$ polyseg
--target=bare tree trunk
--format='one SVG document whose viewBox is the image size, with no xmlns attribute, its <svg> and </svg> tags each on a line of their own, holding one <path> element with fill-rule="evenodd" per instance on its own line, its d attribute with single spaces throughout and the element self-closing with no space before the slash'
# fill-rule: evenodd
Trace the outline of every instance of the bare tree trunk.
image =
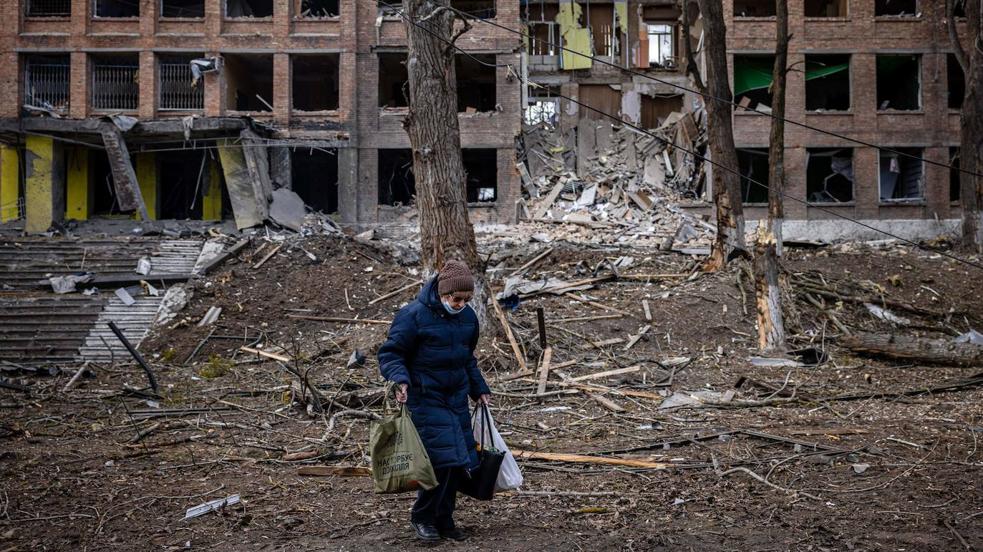
<svg viewBox="0 0 983 552">
<path fill-rule="evenodd" d="M 484 278 L 484 266 L 477 253 L 474 231 L 467 211 L 465 173 L 462 160 L 457 104 L 456 78 L 454 61 L 456 50 L 451 44 L 458 37 L 454 35 L 455 13 L 448 9 L 448 0 L 403 0 L 403 9 L 407 18 L 408 54 L 407 63 L 410 100 L 409 114 L 403 123 L 411 142 L 416 190 L 416 204 L 420 217 L 421 255 L 424 273 L 427 277 L 437 272 L 448 259 L 461 260 L 470 267 L 476 278 L 475 297 L 471 304 L 483 322 L 487 291 Z"/>
<path fill-rule="evenodd" d="M 784 161 L 784 123 L 786 96 L 787 65 L 789 36 L 788 31 L 788 9 L 787 0 L 776 0 L 776 48 L 771 89 L 773 115 L 769 151 L 769 175 L 770 187 L 768 191 L 769 205 L 767 222 L 759 229 L 754 258 L 754 267 L 759 345 L 759 349 L 765 352 L 783 351 L 786 347 L 779 281 L 780 268 L 777 260 L 782 251 L 783 193 L 785 180 Z"/>
<path fill-rule="evenodd" d="M 704 20 L 706 68 L 706 91 L 711 97 L 706 100 L 710 157 L 716 166 L 713 171 L 712 187 L 716 213 L 717 232 L 710 258 L 705 267 L 709 272 L 718 270 L 737 254 L 747 254 L 744 233 L 744 218 L 741 200 L 739 168 L 733 134 L 732 113 L 732 94 L 729 82 L 726 46 L 726 30 L 724 22 L 722 1 L 718 0 L 699 0 L 698 4 Z"/>
<path fill-rule="evenodd" d="M 963 70 L 966 84 L 960 119 L 960 169 L 966 172 L 960 172 L 960 199 L 962 214 L 962 242 L 964 247 L 975 249 L 979 253 L 983 253 L 983 188 L 983 179 L 977 176 L 983 169 L 983 108 L 980 104 L 983 100 L 983 12 L 983 8 L 978 0 L 964 1 L 969 42 L 968 47 L 964 47 L 958 36 L 953 10 L 955 3 L 962 0 L 947 0 L 947 17 L 950 40 L 955 54 Z"/>
</svg>

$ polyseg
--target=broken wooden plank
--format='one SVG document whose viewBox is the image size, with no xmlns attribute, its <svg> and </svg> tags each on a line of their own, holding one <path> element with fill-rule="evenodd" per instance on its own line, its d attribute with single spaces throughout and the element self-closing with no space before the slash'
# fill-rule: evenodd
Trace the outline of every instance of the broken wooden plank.
<svg viewBox="0 0 983 552">
<path fill-rule="evenodd" d="M 983 346 L 967 343 L 957 343 L 950 339 L 934 339 L 888 334 L 878 334 L 863 332 L 840 337 L 839 344 L 855 352 L 869 356 L 881 357 L 910 362 L 921 362 L 940 365 L 969 367 L 983 365 Z"/>
<path fill-rule="evenodd" d="M 369 301 L 368 305 L 373 305 L 377 303 L 398 295 L 403 292 L 414 287 L 422 284 L 422 281 L 418 280 L 392 291 L 373 300 Z"/>
<path fill-rule="evenodd" d="M 537 392 L 538 395 L 542 395 L 545 391 L 550 369 L 550 365 L 552 354 L 552 347 L 547 346 L 543 353 L 543 358 L 539 370 Z"/>
<path fill-rule="evenodd" d="M 589 395 L 591 399 L 592 399 L 606 409 L 612 412 L 623 412 L 626 410 L 622 406 L 607 398 L 602 395 L 595 393 L 590 393 Z"/>
<path fill-rule="evenodd" d="M 353 476 L 358 477 L 371 476 L 371 469 L 366 467 L 344 466 L 304 466 L 297 469 L 297 475 L 302 476 Z"/>
<path fill-rule="evenodd" d="M 540 202 L 533 214 L 533 219 L 541 219 L 546 215 L 555 202 L 557 198 L 563 190 L 565 185 L 563 182 L 558 182 L 553 188 L 542 202 Z"/>
<path fill-rule="evenodd" d="M 280 244 L 274 248 L 270 251 L 259 261 L 252 266 L 253 269 L 257 269 L 261 267 L 279 251 L 285 244 Z"/>
<path fill-rule="evenodd" d="M 359 323 L 372 324 L 387 325 L 391 324 L 391 321 L 378 320 L 372 319 L 336 318 L 338 317 L 325 317 L 309 315 L 287 314 L 288 318 L 335 323 Z"/>
<path fill-rule="evenodd" d="M 591 342 L 592 346 L 598 349 L 602 349 L 603 347 L 622 343 L 625 341 L 624 338 L 617 337 L 619 338 L 613 338 L 596 342 Z"/>
<path fill-rule="evenodd" d="M 129 152 L 121 131 L 117 126 L 109 122 L 104 122 L 99 125 L 100 133 L 104 144 L 112 173 L 117 203 L 121 211 L 138 210 L 142 221 L 151 221 L 150 217 L 140 189 L 135 171 L 132 164 Z"/>
<path fill-rule="evenodd" d="M 622 318 L 625 315 L 619 314 L 613 314 L 611 315 L 598 315 L 581 317 L 563 318 L 550 320 L 551 323 L 558 323 L 581 322 L 594 321 L 601 320 Z"/>
<path fill-rule="evenodd" d="M 535 265 L 549 255 L 554 251 L 554 247 L 549 247 L 544 251 L 529 261 L 518 268 L 508 275 L 509 277 L 524 273 L 527 270 Z"/>
<path fill-rule="evenodd" d="M 641 365 L 636 365 L 628 367 L 610 370 L 571 378 L 569 381 L 574 382 L 586 381 L 595 379 L 599 379 L 616 375 L 620 375 L 639 372 L 641 369 Z"/>
<path fill-rule="evenodd" d="M 570 292 L 568 292 L 564 295 L 580 302 L 605 310 L 622 314 L 627 316 L 631 316 L 629 312 L 594 301 L 590 300 L 583 296 Z"/>
<path fill-rule="evenodd" d="M 674 464 L 668 463 L 610 457 L 601 457 L 578 454 L 543 452 L 511 449 L 512 454 L 516 459 L 533 460 L 541 460 L 563 462 L 607 465 L 654 469 L 668 469 L 674 467 Z"/>
<path fill-rule="evenodd" d="M 284 362 L 292 362 L 293 360 L 291 357 L 275 353 L 268 352 L 263 350 L 245 346 L 240 347 L 241 351 L 257 355 L 263 357 Z"/>
<path fill-rule="evenodd" d="M 230 258 L 236 255 L 247 245 L 251 242 L 252 237 L 248 237 L 239 240 L 229 248 L 223 251 L 214 258 L 210 260 L 201 267 L 199 271 L 199 275 L 206 275 L 211 271 L 219 266 Z"/>
<path fill-rule="evenodd" d="M 519 366 L 520 372 L 525 372 L 529 370 L 526 363 L 524 356 L 513 334 L 512 329 L 503 312 L 497 300 L 493 296 L 492 302 L 495 313 L 506 334 L 506 335 Z"/>
<path fill-rule="evenodd" d="M 644 325 L 639 331 L 639 333 L 631 337 L 629 341 L 624 348 L 626 351 L 630 349 L 651 329 L 651 325 Z"/>
<path fill-rule="evenodd" d="M 642 302 L 645 320 L 651 323 L 652 319 L 652 316 L 649 303 L 647 299 L 644 299 Z"/>
</svg>

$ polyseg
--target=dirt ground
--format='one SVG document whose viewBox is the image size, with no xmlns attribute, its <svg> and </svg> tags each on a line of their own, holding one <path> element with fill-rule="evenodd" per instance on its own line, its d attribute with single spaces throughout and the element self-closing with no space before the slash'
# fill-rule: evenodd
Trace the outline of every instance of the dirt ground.
<svg viewBox="0 0 983 552">
<path fill-rule="evenodd" d="M 823 349 L 830 358 L 818 366 L 755 366 L 754 297 L 740 262 L 718 274 L 703 274 L 688 255 L 621 249 L 590 250 L 554 242 L 554 251 L 525 274 L 532 279 L 549 276 L 571 281 L 591 278 L 602 259 L 634 258 L 615 278 L 583 292 L 593 305 L 566 296 L 542 295 L 525 299 L 507 316 L 532 368 L 539 357 L 535 308 L 544 307 L 554 364 L 574 361 L 562 370 L 569 378 L 638 365 L 639 370 L 587 382 L 623 410 L 613 412 L 583 391 L 537 396 L 533 378 L 507 378 L 519 368 L 495 315 L 489 314 L 477 355 L 495 394 L 493 416 L 511 448 L 666 462 L 668 469 L 640 469 L 522 459 L 525 484 L 486 503 L 460 497 L 457 522 L 471 532 L 470 541 L 428 546 L 448 550 L 836 550 L 983 550 L 983 388 L 970 386 L 946 392 L 918 393 L 922 389 L 978 375 L 983 368 L 926 367 L 859 357 L 837 345 L 838 322 L 849 329 L 948 338 L 973 328 L 983 329 L 983 290 L 978 270 L 934 254 L 898 246 L 789 249 L 785 262 L 790 347 Z M 189 305 L 141 346 L 161 382 L 161 398 L 152 400 L 124 389 L 147 386 L 139 367 L 122 363 L 100 366 L 71 391 L 62 391 L 75 367 L 51 378 L 30 377 L 31 394 L 0 390 L 0 550 L 398 550 L 419 548 L 406 522 L 413 495 L 373 495 L 370 477 L 298 476 L 302 465 L 367 466 L 368 420 L 334 405 L 321 414 L 292 403 L 290 388 L 298 379 L 277 362 L 238 350 L 245 345 L 293 358 L 287 367 L 302 372 L 324 397 L 338 398 L 381 385 L 375 354 L 388 326 L 297 319 L 299 315 L 388 321 L 413 296 L 420 273 L 398 264 L 375 248 L 340 238 L 321 237 L 290 243 L 257 270 L 257 245 L 194 284 Z M 844 296 L 876 297 L 915 307 L 891 312 L 909 319 L 901 328 L 878 318 L 856 301 L 817 297 L 832 316 L 823 313 L 804 296 L 803 281 L 821 281 Z M 538 250 L 501 247 L 486 238 L 492 286 L 500 290 L 504 276 L 534 257 Z M 243 502 L 185 522 L 185 509 L 236 493 Z M 661 398 L 683 391 L 719 392 L 705 403 L 662 409 Z M 631 337 L 647 324 L 651 328 L 628 350 L 625 342 L 595 347 L 588 342 Z M 215 326 L 195 326 L 211 305 L 224 309 Z M 364 365 L 348 363 L 356 348 L 368 357 Z M 285 454 L 315 452 L 313 459 L 288 460 Z M 549 391 L 569 390 L 554 373 Z M 378 402 L 350 409 L 382 413 Z M 409 289 L 371 305 L 370 301 L 405 286 Z M 652 321 L 646 321 L 642 301 L 649 301 Z"/>
</svg>

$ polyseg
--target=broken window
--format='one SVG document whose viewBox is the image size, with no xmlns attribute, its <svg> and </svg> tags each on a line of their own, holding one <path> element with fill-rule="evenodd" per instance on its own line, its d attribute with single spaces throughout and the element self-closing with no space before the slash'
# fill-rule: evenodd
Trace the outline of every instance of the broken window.
<svg viewBox="0 0 983 552">
<path fill-rule="evenodd" d="M 559 56 L 560 28 L 556 21 L 556 17 L 558 13 L 558 4 L 539 3 L 528 7 L 527 19 L 529 39 L 527 41 L 527 53 L 532 56 Z"/>
<path fill-rule="evenodd" d="M 401 206 L 411 205 L 414 201 L 415 191 L 415 181 L 413 170 L 412 150 L 408 149 L 378 149 L 378 203 L 382 205 Z"/>
<path fill-rule="evenodd" d="M 160 5 L 160 16 L 166 18 L 203 18 L 205 13 L 205 0 L 161 0 Z"/>
<path fill-rule="evenodd" d="M 850 81 L 850 55 L 805 55 L 806 71 L 805 75 L 806 85 L 806 109 L 810 111 L 842 111 L 849 110 L 851 106 Z"/>
<path fill-rule="evenodd" d="M 915 17 L 919 15 L 918 8 L 918 4 L 917 0 L 875 0 L 875 16 L 896 16 Z"/>
<path fill-rule="evenodd" d="M 301 18 L 324 18 L 337 17 L 340 13 L 338 0 L 300 0 L 299 13 Z"/>
<path fill-rule="evenodd" d="M 847 6 L 847 0 L 805 0 L 804 5 L 805 17 L 848 17 Z"/>
<path fill-rule="evenodd" d="M 312 210 L 329 214 L 338 212 L 338 163 L 337 150 L 312 147 L 298 147 L 291 150 L 290 158 L 292 177 L 292 188 Z"/>
<path fill-rule="evenodd" d="M 91 105 L 94 110 L 136 110 L 138 106 L 139 92 L 139 62 L 137 54 L 123 54 L 112 56 L 93 56 L 92 61 L 92 70 Z"/>
<path fill-rule="evenodd" d="M 292 83 L 293 109 L 299 111 L 321 111 L 337 109 L 339 104 L 339 54 L 325 54 L 323 55 L 300 55 L 291 57 L 292 67 Z"/>
<path fill-rule="evenodd" d="M 771 95 L 769 89 L 772 81 L 774 62 L 774 55 L 734 55 L 734 95 L 742 107 L 753 110 L 770 111 Z"/>
<path fill-rule="evenodd" d="M 922 148 L 893 148 L 899 153 L 880 151 L 879 180 L 880 198 L 882 202 L 894 202 L 918 200 L 923 197 L 923 173 Z"/>
<path fill-rule="evenodd" d="M 27 17 L 70 17 L 71 13 L 71 0 L 26 0 L 25 13 Z"/>
<path fill-rule="evenodd" d="M 960 200 L 961 181 L 960 162 L 960 147 L 949 147 L 949 198 L 951 202 L 956 202 Z"/>
<path fill-rule="evenodd" d="M 116 18 L 139 17 L 140 13 L 138 0 L 94 0 L 93 11 L 95 17 L 104 18 Z"/>
<path fill-rule="evenodd" d="M 560 103 L 559 92 L 559 87 L 555 87 L 544 86 L 534 88 L 530 87 L 530 91 L 528 99 L 528 104 L 525 110 L 525 123 L 532 125 L 543 123 L 552 126 L 558 125 Z"/>
<path fill-rule="evenodd" d="M 808 148 L 807 153 L 807 201 L 811 203 L 826 203 L 849 202 L 854 200 L 853 189 L 854 178 L 853 163 L 853 150 L 849 148 Z"/>
<path fill-rule="evenodd" d="M 587 9 L 584 10 L 587 26 L 593 39 L 594 55 L 611 58 L 617 57 L 620 53 L 619 29 L 615 25 L 614 4 L 594 4 L 588 3 L 582 5 Z"/>
<path fill-rule="evenodd" d="M 273 13 L 273 0 L 225 0 L 225 16 L 231 18 L 254 17 L 272 17 Z"/>
<path fill-rule="evenodd" d="M 769 173 L 769 157 L 767 148 L 739 148 L 737 151 L 739 168 L 741 175 L 741 191 L 743 203 L 767 203 L 768 199 Z"/>
<path fill-rule="evenodd" d="M 772 17 L 776 16 L 776 3 L 772 0 L 734 0 L 734 13 L 735 17 Z"/>
<path fill-rule="evenodd" d="M 66 54 L 34 55 L 26 56 L 24 60 L 24 90 L 23 105 L 61 113 L 68 112 L 70 93 L 70 56 Z"/>
<path fill-rule="evenodd" d="M 488 54 L 471 54 L 467 55 L 457 55 L 455 61 L 455 68 L 457 80 L 458 106 L 458 112 L 487 112 L 496 110 L 496 59 L 494 55 Z"/>
<path fill-rule="evenodd" d="M 947 80 L 948 108 L 957 110 L 962 108 L 965 92 L 965 76 L 962 67 L 954 54 L 950 53 L 946 57 Z"/>
<path fill-rule="evenodd" d="M 466 180 L 467 203 L 488 202 L 494 202 L 497 198 L 497 149 L 486 149 L 468 148 L 462 150 L 462 157 Z"/>
<path fill-rule="evenodd" d="M 641 104 L 639 125 L 646 129 L 654 129 L 660 127 L 669 115 L 674 112 L 680 113 L 683 112 L 683 95 L 655 96 L 651 96 L 644 94 L 640 94 Z"/>
<path fill-rule="evenodd" d="M 273 55 L 225 54 L 224 59 L 224 68 L 226 91 L 226 104 L 229 109 L 240 111 L 273 111 Z"/>
<path fill-rule="evenodd" d="M 495 0 L 450 0 L 451 7 L 466 13 L 470 16 L 481 19 L 493 19 L 496 15 Z"/>
<path fill-rule="evenodd" d="M 200 81 L 194 84 L 191 62 L 196 56 L 162 56 L 158 58 L 159 102 L 159 110 L 182 110 L 187 111 L 203 109 L 203 87 Z"/>
<path fill-rule="evenodd" d="M 661 67 L 672 68 L 676 66 L 675 41 L 675 26 L 670 24 L 647 24 L 648 62 L 650 67 Z"/>
<path fill-rule="evenodd" d="M 921 95 L 920 84 L 921 80 L 919 55 L 878 55 L 876 60 L 877 100 L 879 110 L 921 110 Z"/>
<path fill-rule="evenodd" d="M 378 54 L 379 63 L 378 78 L 379 87 L 378 91 L 380 108 L 387 108 L 408 107 L 409 103 L 408 75 L 406 65 L 407 53 L 391 52 Z"/>
<path fill-rule="evenodd" d="M 157 172 L 158 177 L 159 219 L 189 219 L 198 220 L 202 218 L 202 199 L 206 184 L 205 179 L 209 178 L 210 172 L 207 165 L 209 156 L 207 150 L 188 149 L 184 150 L 160 152 L 156 154 Z"/>
</svg>

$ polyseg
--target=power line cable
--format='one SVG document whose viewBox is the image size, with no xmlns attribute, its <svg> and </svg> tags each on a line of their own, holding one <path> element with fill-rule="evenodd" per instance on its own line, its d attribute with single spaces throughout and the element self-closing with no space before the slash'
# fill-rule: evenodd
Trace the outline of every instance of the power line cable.
<svg viewBox="0 0 983 552">
<path fill-rule="evenodd" d="M 791 200 L 866 228 L 926 251 L 946 257 L 958 262 L 978 269 L 983 270 L 983 264 L 967 260 L 947 252 L 925 246 L 919 243 L 897 235 L 831 210 L 790 195 L 783 191 L 778 191 L 780 195 Z M 704 162 L 736 175 L 741 178 L 766 190 L 771 190 L 769 186 L 752 178 L 743 176 L 739 171 L 709 159 L 696 152 L 680 147 L 649 131 L 632 123 L 623 121 L 618 117 L 593 107 L 573 98 L 558 94 L 556 95 L 624 125 L 628 126 L 641 133 L 649 136 L 668 146 L 673 147 Z M 397 10 L 401 18 L 462 53 L 467 53 L 451 41 L 437 34 L 425 26 L 409 19 L 401 10 Z M 509 70 L 524 84 L 528 84 L 529 80 L 521 78 L 513 68 Z M 377 3 L 393 7 L 382 0 Z"/>
<path fill-rule="evenodd" d="M 503 25 L 490 20 L 481 18 L 452 6 L 445 6 L 450 10 L 467 19 L 479 21 L 521 36 L 526 39 L 538 42 L 591 60 L 598 63 L 616 68 L 631 75 L 640 77 L 698 95 L 703 98 L 730 105 L 744 111 L 749 111 L 775 119 L 780 118 L 772 113 L 744 108 L 731 99 L 722 98 L 691 88 L 619 65 L 615 63 L 593 55 L 582 53 Z M 965 174 L 983 178 L 983 174 L 974 172 L 955 166 L 931 160 L 898 150 L 878 145 L 804 123 L 783 117 L 782 120 L 787 123 L 854 143 L 896 155 L 920 161 L 928 164 L 946 168 Z M 380 0 L 379 3 L 389 7 L 394 6 Z"/>
</svg>

